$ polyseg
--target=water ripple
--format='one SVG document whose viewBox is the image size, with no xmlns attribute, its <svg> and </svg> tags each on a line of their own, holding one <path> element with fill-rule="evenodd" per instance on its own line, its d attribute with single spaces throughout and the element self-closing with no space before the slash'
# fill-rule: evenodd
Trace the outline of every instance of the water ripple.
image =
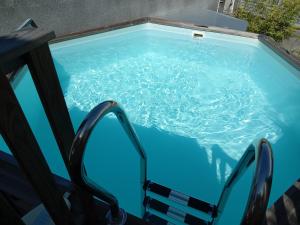
<svg viewBox="0 0 300 225">
<path fill-rule="evenodd" d="M 259 89 L 249 74 L 240 70 L 228 69 L 224 70 L 220 67 L 211 67 L 204 62 L 192 60 L 185 60 L 179 57 L 171 57 L 153 52 L 148 52 L 140 56 L 122 59 L 115 63 L 74 74 L 70 77 L 70 81 L 66 95 L 66 100 L 69 108 L 75 107 L 87 112 L 100 102 L 111 99 L 118 101 L 125 109 L 133 123 L 146 127 L 154 127 L 183 136 L 194 138 L 203 146 L 210 149 L 212 145 L 217 144 L 226 150 L 227 154 L 234 159 L 239 159 L 247 145 L 253 140 L 260 137 L 266 137 L 274 142 L 281 134 L 281 130 L 272 119 L 272 115 L 276 114 L 265 97 L 263 91 Z M 207 151 L 211 159 L 211 150 Z"/>
</svg>

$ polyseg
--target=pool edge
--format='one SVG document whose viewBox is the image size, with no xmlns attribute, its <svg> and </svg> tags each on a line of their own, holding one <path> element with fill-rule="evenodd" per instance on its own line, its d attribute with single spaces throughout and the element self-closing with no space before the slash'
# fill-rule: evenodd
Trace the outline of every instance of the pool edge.
<svg viewBox="0 0 300 225">
<path fill-rule="evenodd" d="M 276 54 L 285 60 L 296 69 L 299 71 L 300 71 L 300 59 L 297 58 L 291 54 L 286 50 L 280 46 L 277 42 L 270 37 L 265 35 L 259 35 L 258 38 L 259 41 L 274 52 Z M 297 76 L 300 80 L 300 75 L 298 75 Z"/>
<path fill-rule="evenodd" d="M 265 45 L 275 53 L 285 60 L 292 66 L 297 70 L 300 71 L 300 59 L 298 59 L 284 49 L 276 42 L 271 38 L 265 35 L 225 28 L 209 26 L 205 26 L 197 24 L 165 19 L 156 17 L 144 17 L 133 20 L 125 21 L 126 22 L 117 23 L 83 31 L 60 36 L 56 37 L 54 40 L 50 41 L 50 44 L 61 42 L 81 37 L 90 36 L 90 35 L 102 33 L 119 29 L 137 25 L 148 23 L 170 26 L 189 29 L 219 33 L 237 36 L 250 38 L 257 39 Z M 296 77 L 300 79 L 300 75 Z"/>
<path fill-rule="evenodd" d="M 170 26 L 189 29 L 204 31 L 219 33 L 232 35 L 257 39 L 259 35 L 254 33 L 241 31 L 218 27 L 210 26 L 206 26 L 190 23 L 164 19 L 155 17 L 144 17 L 137 19 L 109 25 L 74 33 L 72 33 L 56 37 L 54 40 L 50 41 L 51 44 L 68 40 L 75 39 L 75 38 L 89 36 L 95 34 L 102 33 L 115 30 L 132 26 L 137 25 L 148 23 L 154 23 L 154 24 Z"/>
</svg>

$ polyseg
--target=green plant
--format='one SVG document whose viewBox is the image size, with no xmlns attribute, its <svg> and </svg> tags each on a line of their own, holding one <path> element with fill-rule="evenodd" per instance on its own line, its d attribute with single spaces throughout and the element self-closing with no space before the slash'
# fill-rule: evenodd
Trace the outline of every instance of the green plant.
<svg viewBox="0 0 300 225">
<path fill-rule="evenodd" d="M 273 38 L 277 41 L 281 41 L 291 36 L 295 31 L 293 26 L 296 22 L 299 16 L 300 12 L 300 0 L 283 0 L 279 5 L 273 0 L 256 0 L 254 5 L 252 0 L 244 0 L 244 4 L 237 9 L 234 14 L 236 17 L 247 20 L 249 24 L 248 31 L 267 35 Z"/>
</svg>

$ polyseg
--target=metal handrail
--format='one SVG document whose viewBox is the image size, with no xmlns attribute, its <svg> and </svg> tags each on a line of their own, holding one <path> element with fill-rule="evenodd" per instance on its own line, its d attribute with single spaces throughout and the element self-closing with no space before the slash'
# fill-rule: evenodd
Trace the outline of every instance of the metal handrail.
<svg viewBox="0 0 300 225">
<path fill-rule="evenodd" d="M 76 184 L 90 192 L 97 197 L 110 205 L 111 211 L 111 216 L 114 221 L 120 221 L 124 220 L 124 214 L 119 207 L 118 201 L 115 196 L 110 193 L 104 189 L 100 187 L 89 179 L 86 174 L 83 163 L 83 159 L 87 143 L 91 133 L 96 125 L 103 117 L 109 113 L 114 113 L 118 119 L 126 133 L 130 139 L 140 156 L 140 167 L 141 165 L 140 179 L 141 187 L 144 185 L 147 179 L 147 164 L 145 151 L 140 143 L 138 138 L 136 134 L 123 109 L 119 106 L 117 102 L 111 101 L 105 101 L 94 108 L 90 111 L 81 124 L 77 132 L 73 142 L 69 156 L 70 168 L 70 172 L 72 173 L 73 181 Z M 142 193 L 142 199 L 146 196 L 146 192 L 141 188 Z M 142 208 L 143 213 L 146 211 Z M 143 204 L 140 205 L 143 207 Z"/>
<path fill-rule="evenodd" d="M 269 142 L 265 139 L 261 139 L 257 145 L 252 144 L 249 146 L 232 173 L 226 182 L 217 206 L 217 216 L 223 211 L 233 186 L 249 167 L 256 160 L 256 167 L 252 182 L 248 199 L 240 225 L 253 225 L 262 224 L 265 217 L 265 213 L 267 208 L 272 184 L 273 170 L 273 155 L 271 146 Z M 218 217 L 213 219 L 212 224 L 214 225 L 218 222 Z"/>
</svg>

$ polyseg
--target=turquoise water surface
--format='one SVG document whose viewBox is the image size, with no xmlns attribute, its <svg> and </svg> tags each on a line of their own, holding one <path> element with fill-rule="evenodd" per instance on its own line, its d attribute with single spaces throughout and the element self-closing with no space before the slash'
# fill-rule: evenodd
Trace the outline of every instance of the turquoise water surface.
<svg viewBox="0 0 300 225">
<path fill-rule="evenodd" d="M 192 30 L 150 24 L 146 24 L 72 40 L 51 45 L 51 50 L 75 130 L 86 114 L 95 106 L 104 100 L 115 100 L 123 106 L 135 128 L 148 157 L 148 179 L 209 202 L 217 203 L 224 183 L 249 144 L 256 139 L 265 137 L 272 143 L 275 160 L 273 186 L 270 203 L 274 202 L 299 176 L 300 166 L 299 160 L 300 132 L 300 87 L 299 72 L 257 40 L 253 39 L 206 32 L 203 39 L 193 39 Z M 138 215 L 141 205 L 139 179 L 139 158 L 114 116 L 108 116 L 97 127 L 90 140 L 85 158 L 85 163 L 88 174 L 95 182 L 109 190 L 118 197 L 121 205 L 130 212 Z M 27 71 L 15 89 L 26 115 L 53 172 L 68 178 L 56 144 L 30 76 Z M 249 170 L 241 180 L 233 192 L 221 224 L 238 224 L 246 199 L 253 172 Z M 7 149 L 2 140 L 0 144 L 1 149 Z"/>
</svg>

